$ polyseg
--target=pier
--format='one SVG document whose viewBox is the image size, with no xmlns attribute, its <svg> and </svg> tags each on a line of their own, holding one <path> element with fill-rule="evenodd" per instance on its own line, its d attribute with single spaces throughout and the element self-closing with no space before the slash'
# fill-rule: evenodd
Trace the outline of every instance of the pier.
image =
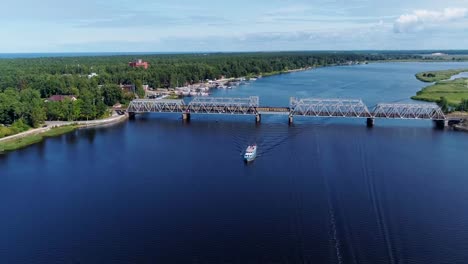
<svg viewBox="0 0 468 264">
<path fill-rule="evenodd" d="M 259 101 L 259 97 L 255 96 L 241 98 L 219 97 L 196 97 L 187 104 L 182 100 L 152 99 L 138 99 L 131 101 L 126 111 L 131 115 L 142 113 L 182 113 L 182 119 L 188 121 L 193 114 L 242 115 L 250 115 L 255 116 L 255 122 L 260 123 L 262 114 L 283 115 L 287 115 L 289 124 L 292 124 L 295 116 L 314 117 L 355 118 L 366 119 L 367 126 L 372 127 L 377 119 L 433 120 L 440 126 L 446 126 L 450 119 L 446 117 L 440 107 L 434 104 L 414 104 L 382 103 L 378 104 L 371 110 L 359 99 L 340 99 L 318 98 L 291 98 L 289 107 L 278 107 L 260 106 Z"/>
</svg>

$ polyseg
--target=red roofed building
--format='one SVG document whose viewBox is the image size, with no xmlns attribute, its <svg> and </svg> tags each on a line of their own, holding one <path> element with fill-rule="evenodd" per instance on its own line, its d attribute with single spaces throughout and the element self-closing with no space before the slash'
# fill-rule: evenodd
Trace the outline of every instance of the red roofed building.
<svg viewBox="0 0 468 264">
<path fill-rule="evenodd" d="M 70 99 L 71 101 L 75 101 L 77 100 L 75 96 L 65 95 L 54 95 L 50 97 L 45 101 L 48 102 L 46 101 L 59 102 L 64 101 L 66 99 Z"/>
<path fill-rule="evenodd" d="M 129 66 L 133 68 L 142 68 L 147 69 L 149 65 L 148 62 L 143 61 L 142 59 L 139 59 L 132 62 L 129 62 Z"/>
</svg>

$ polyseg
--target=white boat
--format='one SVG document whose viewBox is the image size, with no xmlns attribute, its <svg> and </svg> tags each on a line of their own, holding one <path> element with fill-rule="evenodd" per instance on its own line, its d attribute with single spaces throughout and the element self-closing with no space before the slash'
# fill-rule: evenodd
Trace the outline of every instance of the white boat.
<svg viewBox="0 0 468 264">
<path fill-rule="evenodd" d="M 244 157 L 244 161 L 247 162 L 251 162 L 251 161 L 255 160 L 257 153 L 257 145 L 255 144 L 253 145 L 248 146 L 245 152 Z"/>
</svg>

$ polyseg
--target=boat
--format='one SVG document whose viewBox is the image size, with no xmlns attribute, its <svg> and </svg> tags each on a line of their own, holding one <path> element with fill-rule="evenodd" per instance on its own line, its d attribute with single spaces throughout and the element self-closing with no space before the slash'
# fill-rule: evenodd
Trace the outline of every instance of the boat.
<svg viewBox="0 0 468 264">
<path fill-rule="evenodd" d="M 257 145 L 255 144 L 253 145 L 248 146 L 245 152 L 244 156 L 244 160 L 245 162 L 249 162 L 253 161 L 256 157 L 257 153 Z"/>
</svg>

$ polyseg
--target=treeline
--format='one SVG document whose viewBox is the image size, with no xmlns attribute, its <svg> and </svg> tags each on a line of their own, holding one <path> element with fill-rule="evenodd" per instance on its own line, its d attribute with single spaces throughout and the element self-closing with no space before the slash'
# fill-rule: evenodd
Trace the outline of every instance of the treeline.
<svg viewBox="0 0 468 264">
<path fill-rule="evenodd" d="M 419 55 L 383 54 L 368 54 L 345 52 L 341 53 L 305 52 L 284 52 L 280 53 L 264 53 L 200 54 L 156 55 L 138 56 L 143 60 L 149 62 L 150 66 L 148 70 L 128 67 L 128 62 L 134 60 L 134 56 L 82 57 L 44 58 L 28 59 L 8 59 L 0 60 L 0 90 L 10 87 L 16 87 L 20 89 L 26 86 L 41 91 L 41 96 L 45 97 L 57 93 L 63 94 L 72 92 L 73 87 L 89 86 L 93 87 L 105 84 L 132 84 L 138 80 L 153 87 L 172 87 L 181 86 L 187 83 L 195 83 L 208 79 L 214 79 L 222 77 L 235 77 L 309 67 L 314 67 L 345 63 L 349 61 L 369 61 L 393 59 L 421 59 Z M 99 75 L 87 81 L 86 76 L 93 72 Z"/>
<path fill-rule="evenodd" d="M 315 67 L 346 63 L 350 61 L 366 61 L 407 59 L 421 59 L 418 55 L 392 53 L 337 52 L 332 53 L 322 52 L 269 52 L 267 53 L 230 53 L 145 55 L 137 56 L 151 65 L 147 70 L 140 68 L 130 68 L 127 63 L 137 58 L 130 56 L 72 57 L 17 59 L 0 59 L 0 124 L 7 125 L 16 124 L 36 127 L 45 120 L 79 120 L 94 119 L 105 115 L 107 107 L 119 102 L 125 103 L 135 97 L 134 93 L 124 93 L 118 84 L 136 85 L 136 93 L 143 97 L 142 83 L 154 88 L 167 88 L 196 83 L 209 79 L 214 79 L 247 76 L 310 67 Z M 53 95 L 74 95 L 78 100 L 66 100 L 59 102 L 45 102 L 45 99 Z M 89 77 L 90 73 L 96 73 L 97 76 Z"/>
</svg>

